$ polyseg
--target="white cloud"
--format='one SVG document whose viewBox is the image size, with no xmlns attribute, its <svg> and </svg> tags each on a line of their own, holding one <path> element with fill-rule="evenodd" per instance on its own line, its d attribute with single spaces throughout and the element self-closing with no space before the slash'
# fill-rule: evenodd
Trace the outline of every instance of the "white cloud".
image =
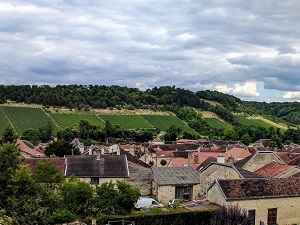
<svg viewBox="0 0 300 225">
<path fill-rule="evenodd" d="M 196 36 L 192 34 L 188 33 L 184 33 L 179 35 L 178 34 L 177 38 L 182 41 L 189 41 L 196 38 Z"/>
<path fill-rule="evenodd" d="M 259 92 L 257 90 L 256 83 L 252 82 L 247 82 L 243 85 L 239 84 L 234 84 L 234 86 L 232 87 L 228 87 L 228 85 L 216 85 L 214 89 L 220 92 L 230 94 L 241 97 L 256 97 L 260 96 Z"/>
<path fill-rule="evenodd" d="M 283 94 L 283 98 L 288 100 L 299 101 L 300 103 L 300 92 L 294 91 L 296 92 L 286 92 Z"/>
</svg>

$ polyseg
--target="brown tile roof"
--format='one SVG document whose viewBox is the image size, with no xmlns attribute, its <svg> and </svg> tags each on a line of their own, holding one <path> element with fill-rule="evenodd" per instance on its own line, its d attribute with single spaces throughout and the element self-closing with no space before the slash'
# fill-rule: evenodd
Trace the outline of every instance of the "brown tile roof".
<svg viewBox="0 0 300 225">
<path fill-rule="evenodd" d="M 276 162 L 272 162 L 268 164 L 253 172 L 255 173 L 265 177 L 272 178 L 274 178 L 284 172 L 294 167 L 290 165 L 281 164 Z"/>
<path fill-rule="evenodd" d="M 279 178 L 277 179 L 247 179 L 225 180 L 218 180 L 216 181 L 219 185 L 224 194 L 228 200 L 241 199 L 266 198 L 282 197 L 295 196 L 300 196 L 300 178 Z"/>
<path fill-rule="evenodd" d="M 158 148 L 164 151 L 168 151 L 173 150 L 173 151 L 177 150 L 178 151 L 193 150 L 197 150 L 201 145 L 197 144 L 163 144 L 159 145 L 153 145 L 152 148 Z"/>
<path fill-rule="evenodd" d="M 58 168 L 64 174 L 65 174 L 66 164 L 66 159 L 61 157 L 57 157 L 53 158 L 30 158 L 24 159 L 24 163 L 28 164 L 32 173 L 35 174 L 36 174 L 36 166 L 38 162 L 44 162 L 48 161 L 53 163 L 57 169 Z"/>
<path fill-rule="evenodd" d="M 243 178 L 248 179 L 263 179 L 263 176 L 256 174 L 252 172 L 239 167 L 235 167 L 237 171 L 241 174 Z"/>
<path fill-rule="evenodd" d="M 120 149 L 120 154 L 122 155 L 126 155 L 128 161 L 129 161 L 144 167 L 148 168 L 152 167 L 150 165 L 137 158 L 125 150 L 121 148 Z"/>
<path fill-rule="evenodd" d="M 277 154 L 286 164 L 290 164 L 291 162 L 295 161 L 300 158 L 300 154 L 299 153 L 287 152 L 278 152 Z"/>
<path fill-rule="evenodd" d="M 196 169 L 198 172 L 201 168 L 205 168 L 206 167 L 213 162 L 217 162 L 217 158 L 212 156 L 209 156 L 206 160 L 199 165 Z"/>
<path fill-rule="evenodd" d="M 233 164 L 237 167 L 241 167 L 241 168 L 254 156 L 252 155 L 247 156 L 249 157 L 245 157 L 245 158 L 238 161 Z"/>
</svg>

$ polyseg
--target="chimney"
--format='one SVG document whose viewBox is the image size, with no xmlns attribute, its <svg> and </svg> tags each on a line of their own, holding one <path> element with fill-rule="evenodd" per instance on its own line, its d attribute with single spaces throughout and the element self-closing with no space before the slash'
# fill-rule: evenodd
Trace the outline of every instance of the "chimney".
<svg viewBox="0 0 300 225">
<path fill-rule="evenodd" d="M 225 161 L 225 157 L 222 155 L 218 155 L 217 158 L 217 162 L 219 163 L 223 163 L 224 165 Z"/>
<path fill-rule="evenodd" d="M 231 165 L 235 164 L 234 163 L 234 158 L 231 154 L 228 158 L 227 163 Z"/>
<path fill-rule="evenodd" d="M 195 164 L 199 164 L 199 158 L 198 154 L 195 154 L 194 157 L 194 162 Z"/>
</svg>

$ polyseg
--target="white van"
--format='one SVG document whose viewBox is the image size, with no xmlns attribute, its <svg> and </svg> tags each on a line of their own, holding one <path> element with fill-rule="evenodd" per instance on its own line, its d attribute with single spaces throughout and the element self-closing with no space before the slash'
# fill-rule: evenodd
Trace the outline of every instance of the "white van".
<svg viewBox="0 0 300 225">
<path fill-rule="evenodd" d="M 135 204 L 135 208 L 138 209 L 144 208 L 157 207 L 163 207 L 163 204 L 160 203 L 154 199 L 150 197 L 144 196 L 143 196 L 139 197 L 139 198 Z"/>
</svg>

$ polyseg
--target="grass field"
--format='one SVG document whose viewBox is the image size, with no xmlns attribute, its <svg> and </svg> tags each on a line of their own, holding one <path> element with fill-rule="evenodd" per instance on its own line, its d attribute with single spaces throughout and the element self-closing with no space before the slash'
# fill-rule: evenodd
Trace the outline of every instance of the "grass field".
<svg viewBox="0 0 300 225">
<path fill-rule="evenodd" d="M 105 121 L 109 121 L 113 126 L 118 125 L 122 128 L 127 129 L 140 129 L 138 128 L 145 129 L 152 129 L 155 127 L 149 123 L 149 122 L 139 115 L 99 115 L 99 117 Z"/>
<path fill-rule="evenodd" d="M 266 128 L 268 128 L 272 126 L 272 125 L 263 121 L 259 119 L 249 119 L 242 115 L 235 115 L 235 117 L 237 120 L 239 122 L 244 125 L 249 126 L 257 126 L 255 127 L 260 126 Z"/>
<path fill-rule="evenodd" d="M 220 120 L 216 118 L 205 118 L 205 120 L 211 127 L 223 129 L 228 129 L 232 128 L 232 126 L 228 124 L 223 122 Z"/>
<path fill-rule="evenodd" d="M 0 134 L 2 134 L 6 128 L 10 126 L 9 120 L 7 119 L 6 115 L 3 110 L 1 106 L 0 109 L 0 125 L 1 123 L 0 128 Z"/>
<path fill-rule="evenodd" d="M 84 120 L 89 122 L 92 125 L 97 126 L 104 127 L 105 122 L 98 117 L 97 115 L 93 114 L 82 114 L 72 113 L 74 114 L 68 113 L 51 113 L 49 114 L 53 119 L 62 129 L 69 128 L 78 128 L 78 127 L 80 120 Z"/>
<path fill-rule="evenodd" d="M 186 131 L 190 133 L 197 134 L 197 132 L 191 128 L 185 123 L 177 117 L 176 116 L 158 115 L 142 115 L 142 117 L 159 130 L 164 131 L 173 125 L 182 129 L 182 131 Z"/>
<path fill-rule="evenodd" d="M 55 133 L 57 130 L 55 124 L 53 123 L 49 117 L 45 114 L 41 108 L 37 108 L 17 107 L 1 106 L 1 108 L 7 117 L 9 121 L 12 125 L 16 132 L 20 135 L 22 134 L 24 130 L 31 128 L 38 129 L 46 125 L 47 125 L 49 121 L 53 126 Z"/>
</svg>

